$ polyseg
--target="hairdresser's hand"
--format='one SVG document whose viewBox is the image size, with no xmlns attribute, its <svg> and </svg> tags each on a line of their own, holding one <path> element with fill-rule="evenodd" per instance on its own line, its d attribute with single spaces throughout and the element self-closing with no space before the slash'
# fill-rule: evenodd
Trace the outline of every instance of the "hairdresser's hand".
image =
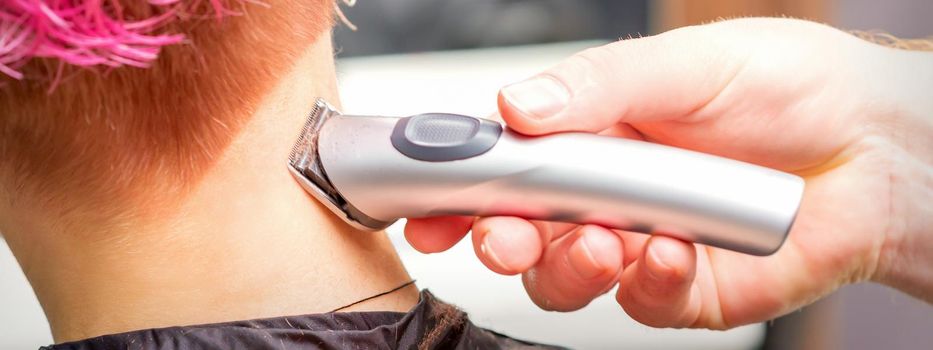
<svg viewBox="0 0 933 350">
<path fill-rule="evenodd" d="M 529 80 L 502 89 L 499 98 L 500 113 L 512 129 L 534 135 L 573 130 L 636 138 L 724 156 L 796 173 L 806 178 L 806 194 L 796 223 L 784 247 L 770 257 L 755 257 L 693 244 L 666 237 L 611 231 L 600 227 L 530 222 L 515 217 L 411 219 L 405 233 L 412 245 L 425 253 L 448 249 L 472 227 L 476 255 L 494 272 L 522 275 L 527 292 L 540 307 L 552 310 L 575 310 L 619 283 L 617 300 L 630 316 L 650 326 L 727 328 L 774 318 L 811 302 L 848 282 L 877 280 L 933 301 L 933 258 L 931 172 L 933 153 L 933 100 L 928 95 L 933 85 L 933 54 L 886 49 L 825 26 L 801 21 L 777 19 L 745 19 L 685 28 L 652 37 L 618 42 L 583 52 Z"/>
</svg>

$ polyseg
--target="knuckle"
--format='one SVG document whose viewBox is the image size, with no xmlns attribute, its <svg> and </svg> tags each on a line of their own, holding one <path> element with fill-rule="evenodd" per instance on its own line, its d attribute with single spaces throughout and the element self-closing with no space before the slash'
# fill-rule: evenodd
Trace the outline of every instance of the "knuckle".
<svg viewBox="0 0 933 350">
<path fill-rule="evenodd" d="M 527 294 L 534 304 L 543 310 L 547 311 L 568 312 L 577 310 L 582 308 L 589 304 L 593 297 L 583 295 L 579 295 L 578 291 L 574 291 L 574 286 L 563 283 L 553 275 L 548 273 L 542 273 L 535 268 L 523 273 L 522 280 Z"/>
<path fill-rule="evenodd" d="M 618 299 L 618 302 L 625 312 L 634 320 L 646 326 L 657 328 L 677 327 L 671 320 L 665 317 L 663 313 L 656 309 L 642 305 L 624 301 Z"/>
<path fill-rule="evenodd" d="M 605 47 L 595 47 L 576 53 L 545 73 L 545 75 L 553 77 L 566 84 L 570 81 L 583 77 L 590 77 L 594 75 L 594 72 L 599 72 L 607 68 L 605 56 Z"/>
</svg>

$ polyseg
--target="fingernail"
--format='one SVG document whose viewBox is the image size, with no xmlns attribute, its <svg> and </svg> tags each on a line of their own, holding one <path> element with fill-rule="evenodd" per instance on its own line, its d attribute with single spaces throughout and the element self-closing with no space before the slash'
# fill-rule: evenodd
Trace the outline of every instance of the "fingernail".
<svg viewBox="0 0 933 350">
<path fill-rule="evenodd" d="M 648 243 L 647 254 L 649 258 L 647 262 L 647 270 L 649 275 L 657 280 L 665 280 L 669 278 L 675 273 L 675 269 L 671 267 L 670 262 L 665 261 L 670 258 L 673 254 L 677 254 L 678 247 L 674 245 L 678 242 L 673 242 L 670 238 L 662 237 L 652 237 Z"/>
<path fill-rule="evenodd" d="M 609 270 L 619 266 L 621 261 L 620 253 L 622 248 L 617 245 L 618 238 L 608 233 L 588 232 L 582 235 L 571 247 L 568 252 L 568 258 L 573 269 L 582 279 L 592 279 L 603 275 Z"/>
<path fill-rule="evenodd" d="M 491 260 L 495 264 L 500 268 L 506 270 L 511 270 L 508 266 L 504 264 L 502 260 L 496 255 L 497 248 L 499 247 L 498 240 L 494 239 L 495 235 L 493 232 L 487 232 L 484 237 L 480 247 L 481 252 Z"/>
<path fill-rule="evenodd" d="M 569 92 L 563 84 L 552 78 L 546 77 L 537 77 L 510 85 L 502 89 L 501 93 L 508 103 L 523 113 L 537 119 L 546 119 L 555 115 L 565 108 L 569 102 L 570 96 Z"/>
</svg>

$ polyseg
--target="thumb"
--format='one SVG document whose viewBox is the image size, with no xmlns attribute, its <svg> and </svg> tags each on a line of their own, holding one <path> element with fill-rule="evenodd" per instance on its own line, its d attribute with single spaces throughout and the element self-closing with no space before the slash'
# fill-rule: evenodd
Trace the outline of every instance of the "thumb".
<svg viewBox="0 0 933 350">
<path fill-rule="evenodd" d="M 689 27 L 650 37 L 620 41 L 580 52 L 544 72 L 524 81 L 507 86 L 500 90 L 498 98 L 500 113 L 509 126 L 519 132 L 533 135 L 564 131 L 598 132 L 620 122 L 633 123 L 685 118 L 711 101 L 724 89 L 739 70 L 745 57 L 740 46 L 726 47 L 728 40 L 718 40 L 719 36 L 704 27 Z"/>
</svg>

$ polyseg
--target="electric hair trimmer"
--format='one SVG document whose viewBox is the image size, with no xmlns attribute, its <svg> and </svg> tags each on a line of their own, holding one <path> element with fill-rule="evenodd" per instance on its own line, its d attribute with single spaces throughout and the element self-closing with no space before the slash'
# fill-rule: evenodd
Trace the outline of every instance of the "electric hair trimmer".
<svg viewBox="0 0 933 350">
<path fill-rule="evenodd" d="M 488 216 L 508 215 L 531 219 L 589 224 L 640 232 L 659 232 L 685 240 L 754 255 L 768 255 L 779 249 L 793 222 L 803 194 L 804 181 L 797 176 L 738 161 L 651 143 L 584 133 L 565 133 L 536 137 L 525 136 L 504 128 L 499 122 L 453 114 L 430 113 L 406 117 L 357 116 L 342 115 L 322 100 L 317 101 L 289 157 L 289 169 L 303 188 L 352 226 L 368 230 L 381 230 L 399 219 L 449 215 Z"/>
</svg>

